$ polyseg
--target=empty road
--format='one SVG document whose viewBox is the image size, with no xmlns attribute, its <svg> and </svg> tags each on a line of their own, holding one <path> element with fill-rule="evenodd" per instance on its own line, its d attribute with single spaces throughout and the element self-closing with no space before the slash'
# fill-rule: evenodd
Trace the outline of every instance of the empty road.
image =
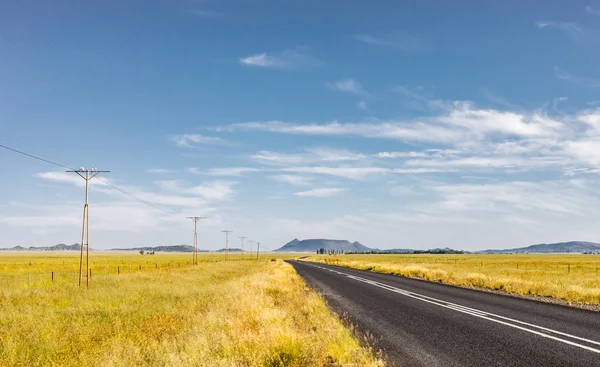
<svg viewBox="0 0 600 367">
<path fill-rule="evenodd" d="M 385 357 L 391 365 L 398 366 L 600 366 L 600 313 L 439 284 L 395 276 L 307 262 L 289 261 L 300 276 L 323 295 L 331 307 L 369 337 L 371 344 L 383 351 Z"/>
</svg>

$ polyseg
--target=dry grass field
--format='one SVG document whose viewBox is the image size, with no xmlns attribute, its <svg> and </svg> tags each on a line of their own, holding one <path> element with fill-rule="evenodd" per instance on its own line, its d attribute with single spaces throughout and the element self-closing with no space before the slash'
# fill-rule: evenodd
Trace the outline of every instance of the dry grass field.
<svg viewBox="0 0 600 367">
<path fill-rule="evenodd" d="M 544 297 L 551 297 L 584 304 L 600 305 L 600 255 L 448 255 L 439 255 L 425 254 L 413 255 L 380 254 L 376 255 L 313 255 L 304 260 L 328 263 L 358 269 L 425 279 L 432 281 L 470 287 L 479 287 L 505 291 L 509 293 L 524 295 L 534 295 Z"/>
<path fill-rule="evenodd" d="M 78 253 L 0 253 L 0 366 L 141 366 L 379 366 L 383 364 L 368 347 L 361 346 L 348 328 L 326 308 L 324 301 L 307 286 L 288 264 L 265 255 L 259 260 L 241 260 L 241 254 L 230 254 L 227 262 L 224 255 L 200 254 L 200 265 L 190 265 L 191 255 L 144 255 L 125 253 L 93 253 L 91 285 L 89 290 L 77 286 Z"/>
</svg>

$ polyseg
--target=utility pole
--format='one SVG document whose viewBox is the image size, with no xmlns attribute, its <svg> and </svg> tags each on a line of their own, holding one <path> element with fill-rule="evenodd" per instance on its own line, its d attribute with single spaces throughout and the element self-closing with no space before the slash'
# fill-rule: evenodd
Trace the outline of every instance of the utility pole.
<svg viewBox="0 0 600 367">
<path fill-rule="evenodd" d="M 239 237 L 242 241 L 241 247 L 242 251 L 241 253 L 242 257 L 243 260 L 244 252 L 244 239 L 248 238 L 243 236 L 242 236 L 240 237 Z"/>
<path fill-rule="evenodd" d="M 259 259 L 260 243 L 261 242 L 257 242 L 257 260 Z"/>
<path fill-rule="evenodd" d="M 194 222 L 194 244 L 193 261 L 193 265 L 197 265 L 198 252 L 197 239 L 197 222 L 202 219 L 204 219 L 207 217 L 203 217 L 196 216 L 192 217 L 187 217 L 188 219 L 192 219 Z"/>
<path fill-rule="evenodd" d="M 250 259 L 252 256 L 252 244 L 255 242 L 251 240 L 248 240 L 249 244 L 250 244 L 249 251 Z"/>
<path fill-rule="evenodd" d="M 226 259 L 228 259 L 228 252 L 229 254 L 228 245 L 228 237 L 229 233 L 233 233 L 233 231 L 229 230 L 223 230 L 222 232 L 226 234 L 226 243 L 225 247 L 226 255 Z"/>
<path fill-rule="evenodd" d="M 89 290 L 89 276 L 90 272 L 89 267 L 89 207 L 88 205 L 89 181 L 101 173 L 107 173 L 111 171 L 99 170 L 95 168 L 87 170 L 82 167 L 77 170 L 69 170 L 65 172 L 75 173 L 85 180 L 85 201 L 83 214 L 82 233 L 82 237 L 80 245 L 80 255 L 79 278 L 79 285 L 81 287 L 83 258 L 83 249 L 85 244 L 86 250 L 86 285 Z"/>
</svg>

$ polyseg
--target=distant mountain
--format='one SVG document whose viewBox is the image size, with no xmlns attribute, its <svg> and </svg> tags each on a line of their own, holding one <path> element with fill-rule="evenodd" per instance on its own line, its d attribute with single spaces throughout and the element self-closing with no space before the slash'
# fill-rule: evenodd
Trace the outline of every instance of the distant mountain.
<svg viewBox="0 0 600 367">
<path fill-rule="evenodd" d="M 229 248 L 228 252 L 242 252 L 242 249 L 238 248 Z M 217 252 L 221 253 L 222 252 L 226 252 L 226 250 L 227 249 L 223 248 L 216 251 Z"/>
<path fill-rule="evenodd" d="M 141 250 L 145 251 L 166 252 L 190 253 L 194 251 L 194 247 L 190 245 L 174 245 L 170 246 L 141 247 L 131 248 L 114 248 L 109 251 L 141 251 Z M 205 252 L 207 251 L 197 250 L 200 252 Z"/>
<path fill-rule="evenodd" d="M 546 244 L 538 244 L 520 248 L 492 250 L 484 250 L 476 253 L 495 254 L 520 253 L 579 253 L 592 252 L 596 253 L 600 252 L 600 244 L 598 243 L 578 241 L 573 241 L 569 242 L 565 242 Z"/>
<path fill-rule="evenodd" d="M 76 243 L 71 245 L 62 244 L 58 244 L 53 246 L 31 246 L 27 248 L 20 246 L 16 246 L 12 248 L 1 248 L 0 251 L 80 251 L 80 245 Z M 92 250 L 92 248 L 89 249 Z"/>
<path fill-rule="evenodd" d="M 346 240 L 316 239 L 312 239 L 300 240 L 296 238 L 274 252 L 315 252 L 322 248 L 327 252 L 328 250 L 348 252 L 369 252 L 374 250 L 357 242 L 350 242 Z"/>
</svg>

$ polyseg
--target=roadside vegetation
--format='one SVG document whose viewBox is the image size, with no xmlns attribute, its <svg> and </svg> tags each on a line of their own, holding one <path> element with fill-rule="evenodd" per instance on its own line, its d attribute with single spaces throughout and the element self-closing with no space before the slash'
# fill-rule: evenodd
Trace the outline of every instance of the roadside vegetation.
<svg viewBox="0 0 600 367">
<path fill-rule="evenodd" d="M 357 269 L 424 279 L 431 281 L 469 287 L 486 288 L 521 295 L 531 295 L 554 298 L 583 304 L 600 305 L 600 255 L 444 255 L 423 254 L 419 255 L 367 255 L 355 254 L 353 255 L 313 255 L 303 260 L 332 264 Z"/>
<path fill-rule="evenodd" d="M 384 365 L 368 347 L 362 346 L 347 327 L 328 310 L 323 300 L 306 285 L 289 264 L 266 255 L 259 260 L 242 260 L 240 254 L 229 254 L 229 261 L 225 261 L 225 255 L 199 255 L 200 265 L 185 264 L 192 256 L 156 254 L 150 257 L 138 254 L 93 254 L 91 288 L 77 287 L 78 254 L 0 254 L 0 365 L 5 366 L 140 366 L 380 366 Z M 52 281 L 50 271 L 62 274 Z"/>
</svg>

